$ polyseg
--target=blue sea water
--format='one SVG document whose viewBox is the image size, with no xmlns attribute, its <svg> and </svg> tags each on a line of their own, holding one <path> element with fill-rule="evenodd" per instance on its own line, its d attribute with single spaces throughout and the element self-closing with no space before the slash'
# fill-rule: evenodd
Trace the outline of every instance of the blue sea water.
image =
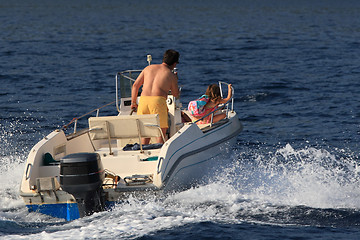
<svg viewBox="0 0 360 240">
<path fill-rule="evenodd" d="M 360 1 L 338 0 L 301 1 L 290 0 L 188 1 L 98 1 L 44 1 L 1 1 L 0 2 L 0 143 L 0 239 L 217 239 L 360 239 L 360 100 Z M 204 92 L 208 84 L 221 80 L 232 83 L 235 88 L 235 107 L 244 126 L 235 147 L 230 150 L 233 164 L 214 177 L 208 184 L 160 199 L 151 196 L 145 200 L 133 198 L 109 212 L 104 212 L 70 222 L 28 212 L 19 195 L 19 186 L 27 155 L 33 145 L 49 133 L 88 111 L 113 101 L 115 97 L 115 72 L 128 69 L 141 69 L 147 65 L 146 54 L 152 54 L 153 63 L 160 63 L 164 50 L 174 48 L 180 52 L 179 83 L 182 87 L 182 101 L 184 105 Z"/>
</svg>

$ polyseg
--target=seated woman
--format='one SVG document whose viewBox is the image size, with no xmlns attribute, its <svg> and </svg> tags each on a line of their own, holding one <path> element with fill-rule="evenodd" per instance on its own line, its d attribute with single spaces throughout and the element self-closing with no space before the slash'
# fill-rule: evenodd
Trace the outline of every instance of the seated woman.
<svg viewBox="0 0 360 240">
<path fill-rule="evenodd" d="M 226 102 L 231 99 L 232 95 L 232 86 L 230 83 L 228 86 L 228 94 L 227 98 L 222 98 L 221 95 L 219 86 L 215 84 L 208 85 L 208 87 L 205 94 L 198 99 L 190 102 L 188 106 L 188 109 L 194 121 L 198 120 L 216 109 L 218 105 Z M 214 114 L 213 123 L 215 123 L 226 117 L 225 112 L 220 114 Z M 210 123 L 211 119 L 211 113 L 210 115 L 201 120 L 196 123 L 198 124 L 203 124 Z"/>
</svg>

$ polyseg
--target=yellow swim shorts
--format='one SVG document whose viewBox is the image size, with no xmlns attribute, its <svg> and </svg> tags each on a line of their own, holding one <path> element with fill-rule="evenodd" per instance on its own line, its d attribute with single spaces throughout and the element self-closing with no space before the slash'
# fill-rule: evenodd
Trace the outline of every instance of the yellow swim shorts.
<svg viewBox="0 0 360 240">
<path fill-rule="evenodd" d="M 138 107 L 137 112 L 138 115 L 149 114 L 159 114 L 160 126 L 162 128 L 168 128 L 168 111 L 166 102 L 166 98 L 161 96 L 141 96 L 140 98 Z"/>
</svg>

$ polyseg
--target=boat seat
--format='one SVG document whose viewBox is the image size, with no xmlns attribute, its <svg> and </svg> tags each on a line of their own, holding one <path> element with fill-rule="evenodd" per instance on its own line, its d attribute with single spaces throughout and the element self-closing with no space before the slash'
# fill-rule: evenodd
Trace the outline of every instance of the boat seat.
<svg viewBox="0 0 360 240">
<path fill-rule="evenodd" d="M 141 138 L 162 137 L 165 143 L 165 139 L 161 130 L 160 125 L 159 118 L 158 114 L 146 114 L 144 115 L 122 115 L 116 116 L 94 117 L 89 117 L 89 128 L 90 136 L 92 140 L 96 140 L 107 139 L 109 143 L 110 154 L 113 154 L 111 148 L 111 140 L 116 139 L 129 139 L 138 138 L 140 145 L 140 149 L 142 153 L 143 151 L 141 142 Z"/>
</svg>

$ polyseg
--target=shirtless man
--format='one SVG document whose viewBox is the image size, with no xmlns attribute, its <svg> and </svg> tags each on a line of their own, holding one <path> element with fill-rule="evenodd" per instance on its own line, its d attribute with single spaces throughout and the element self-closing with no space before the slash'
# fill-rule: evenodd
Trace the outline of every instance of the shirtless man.
<svg viewBox="0 0 360 240">
<path fill-rule="evenodd" d="M 147 66 L 140 74 L 132 86 L 132 94 L 131 109 L 136 110 L 138 115 L 147 114 L 159 114 L 160 126 L 165 137 L 168 126 L 168 111 L 166 101 L 169 89 L 174 97 L 179 97 L 178 80 L 178 76 L 171 71 L 177 66 L 179 58 L 179 54 L 177 51 L 170 49 L 164 53 L 162 64 L 155 64 Z M 138 106 L 136 101 L 139 89 L 143 84 L 143 87 Z M 142 144 L 149 144 L 150 138 L 142 139 Z M 161 137 L 157 139 L 157 143 L 163 143 L 163 139 Z"/>
</svg>

